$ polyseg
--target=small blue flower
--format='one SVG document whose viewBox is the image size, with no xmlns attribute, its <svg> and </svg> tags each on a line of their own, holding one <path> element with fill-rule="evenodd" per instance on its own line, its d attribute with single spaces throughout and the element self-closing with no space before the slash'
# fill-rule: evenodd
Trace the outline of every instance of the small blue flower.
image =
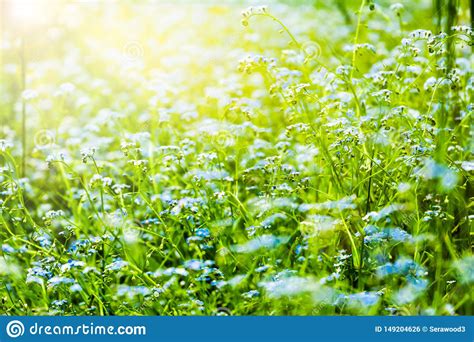
<svg viewBox="0 0 474 342">
<path fill-rule="evenodd" d="M 116 258 L 118 259 L 114 259 L 114 260 L 111 264 L 107 265 L 105 269 L 109 271 L 119 271 L 127 267 L 129 263 L 125 261 L 124 261 L 120 258 Z"/>
<path fill-rule="evenodd" d="M 353 294 L 345 295 L 340 295 L 337 301 L 338 304 L 347 303 L 347 305 L 357 308 L 368 307 L 372 306 L 378 303 L 380 298 L 380 294 L 375 292 L 361 292 Z"/>
<path fill-rule="evenodd" d="M 195 235 L 202 238 L 206 238 L 210 236 L 210 232 L 208 228 L 200 228 L 195 231 Z"/>
<path fill-rule="evenodd" d="M 52 306 L 59 307 L 65 306 L 68 302 L 68 301 L 64 299 L 62 300 L 55 300 L 52 302 L 51 303 Z"/>
<path fill-rule="evenodd" d="M 61 266 L 61 272 L 66 272 L 70 270 L 72 268 L 78 268 L 83 267 L 85 266 L 85 262 L 77 260 L 69 260 L 69 261 Z"/>
<path fill-rule="evenodd" d="M 76 283 L 77 284 L 73 284 L 70 288 L 70 291 L 73 292 L 81 292 L 83 290 L 81 286 L 80 285 Z"/>
<path fill-rule="evenodd" d="M 137 296 L 141 296 L 145 297 L 151 294 L 152 292 L 150 288 L 143 286 L 137 286 L 119 285 L 116 292 L 117 296 L 122 297 L 126 297 L 131 300 L 135 297 Z"/>
<path fill-rule="evenodd" d="M 27 274 L 26 282 L 27 284 L 36 283 L 42 286 L 44 283 L 44 279 L 40 277 L 29 274 L 28 276 Z"/>
<path fill-rule="evenodd" d="M 57 287 L 63 284 L 73 284 L 75 283 L 74 279 L 69 278 L 65 277 L 55 276 L 48 280 L 48 287 L 53 288 Z"/>
<path fill-rule="evenodd" d="M 7 244 L 2 244 L 2 251 L 5 253 L 12 254 L 16 252 L 16 250 L 14 248 Z"/>
<path fill-rule="evenodd" d="M 242 294 L 243 297 L 247 299 L 249 299 L 256 298 L 260 296 L 260 292 L 257 290 L 250 290 L 250 291 L 243 293 Z"/>
<path fill-rule="evenodd" d="M 406 304 L 412 302 L 422 295 L 426 289 L 428 285 L 428 281 L 425 279 L 418 279 L 411 276 L 407 276 L 407 284 L 399 290 L 394 294 L 394 298 L 395 302 L 401 305 Z"/>
<path fill-rule="evenodd" d="M 255 269 L 255 270 L 257 273 L 261 273 L 264 272 L 270 268 L 270 266 L 266 265 L 262 266 L 261 266 Z"/>
</svg>

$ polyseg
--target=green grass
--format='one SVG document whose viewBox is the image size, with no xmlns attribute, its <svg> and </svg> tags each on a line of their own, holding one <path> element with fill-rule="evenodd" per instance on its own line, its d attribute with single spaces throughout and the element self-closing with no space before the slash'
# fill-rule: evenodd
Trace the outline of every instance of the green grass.
<svg viewBox="0 0 474 342">
<path fill-rule="evenodd" d="M 51 7 L 43 19 L 20 23 L 5 12 L 2 57 L 0 157 L 0 314 L 11 315 L 473 315 L 474 257 L 472 253 L 473 102 L 474 84 L 471 28 L 457 25 L 450 36 L 432 31 L 430 2 L 413 1 L 404 8 L 387 1 L 362 1 L 359 9 L 303 4 L 295 5 L 272 2 L 268 8 L 253 7 L 240 14 L 243 5 L 155 5 L 124 2 L 114 5 L 62 5 Z M 448 40 L 456 47 L 447 52 Z"/>
</svg>

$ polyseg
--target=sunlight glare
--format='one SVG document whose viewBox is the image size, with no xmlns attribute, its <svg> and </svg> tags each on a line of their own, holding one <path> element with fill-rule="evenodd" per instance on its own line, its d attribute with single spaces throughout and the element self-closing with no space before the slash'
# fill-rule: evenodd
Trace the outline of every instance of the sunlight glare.
<svg viewBox="0 0 474 342">
<path fill-rule="evenodd" d="M 49 13 L 51 13 L 51 5 L 54 4 L 50 1 L 40 0 L 32 1 L 28 0 L 24 1 L 23 0 L 19 1 L 9 1 L 8 3 L 10 16 L 14 23 L 24 28 L 29 27 L 35 26 L 44 22 Z"/>
</svg>

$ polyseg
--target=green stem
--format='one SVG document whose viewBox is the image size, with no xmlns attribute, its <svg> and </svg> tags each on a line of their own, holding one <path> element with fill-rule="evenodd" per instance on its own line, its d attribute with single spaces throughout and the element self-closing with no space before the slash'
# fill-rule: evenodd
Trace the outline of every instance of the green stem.
<svg viewBox="0 0 474 342">
<path fill-rule="evenodd" d="M 352 55 L 352 59 L 351 66 L 352 66 L 350 74 L 350 80 L 352 80 L 355 67 L 356 59 L 356 47 L 358 43 L 359 39 L 361 22 L 362 20 L 362 12 L 366 4 L 366 0 L 362 0 L 361 3 L 360 7 L 358 11 L 358 15 L 356 31 L 354 39 L 354 45 Z"/>
</svg>

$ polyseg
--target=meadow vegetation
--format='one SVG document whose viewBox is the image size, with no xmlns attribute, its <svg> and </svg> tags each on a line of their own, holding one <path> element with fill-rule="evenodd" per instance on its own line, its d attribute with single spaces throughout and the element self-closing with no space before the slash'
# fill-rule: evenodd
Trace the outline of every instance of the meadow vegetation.
<svg viewBox="0 0 474 342">
<path fill-rule="evenodd" d="M 25 8 L 15 15 L 13 2 L 5 1 L 2 15 L 0 105 L 0 314 L 9 315 L 473 315 L 474 257 L 472 253 L 472 213 L 474 74 L 469 8 L 461 6 L 448 34 L 436 22 L 430 1 L 407 1 L 402 4 L 382 0 L 355 2 L 268 2 L 268 7 L 241 2 L 199 4 L 146 2 L 63 3 L 43 7 L 43 14 L 30 16 Z"/>
</svg>

